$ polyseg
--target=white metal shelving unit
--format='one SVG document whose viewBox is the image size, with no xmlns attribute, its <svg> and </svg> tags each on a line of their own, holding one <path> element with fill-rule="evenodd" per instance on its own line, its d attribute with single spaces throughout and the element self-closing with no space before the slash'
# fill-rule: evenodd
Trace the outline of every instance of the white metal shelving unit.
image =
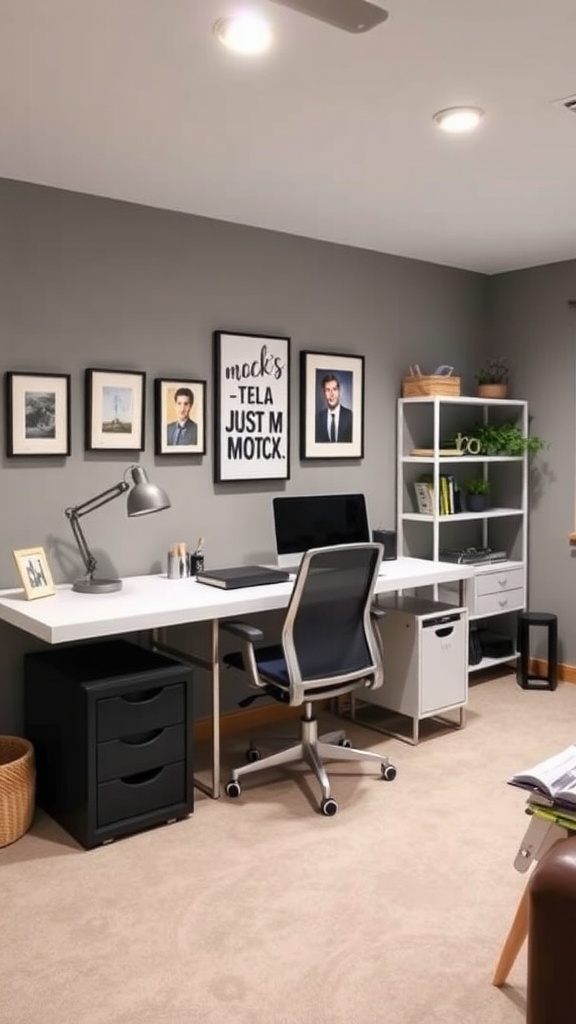
<svg viewBox="0 0 576 1024">
<path fill-rule="evenodd" d="M 527 542 L 528 456 L 440 455 L 447 439 L 472 429 L 474 425 L 514 421 L 526 436 L 528 432 L 528 407 L 525 401 L 474 397 L 424 396 L 398 399 L 397 428 L 397 504 L 398 554 L 439 559 L 444 548 L 470 545 L 508 551 L 507 561 L 477 565 L 474 576 L 466 585 L 465 600 L 471 622 L 487 619 L 525 610 L 527 597 Z M 418 513 L 413 484 L 423 472 L 432 475 L 435 496 L 440 494 L 440 478 L 442 474 L 452 475 L 458 483 L 475 474 L 489 480 L 496 504 L 481 512 L 462 511 L 447 515 L 440 514 L 438 503 L 433 514 Z M 485 658 L 469 671 L 475 671 L 515 660 L 515 655 L 499 658 Z M 447 591 L 436 588 L 435 597 L 442 600 L 451 599 Z M 414 448 L 431 449 L 432 455 L 410 455 Z M 459 602 L 455 593 L 453 603 Z"/>
</svg>

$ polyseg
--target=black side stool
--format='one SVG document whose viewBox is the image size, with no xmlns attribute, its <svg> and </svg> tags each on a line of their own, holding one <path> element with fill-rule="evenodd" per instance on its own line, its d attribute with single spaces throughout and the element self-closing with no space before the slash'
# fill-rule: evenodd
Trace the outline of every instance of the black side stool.
<svg viewBox="0 0 576 1024">
<path fill-rule="evenodd" d="M 557 615 L 550 613 L 524 612 L 519 614 L 518 625 L 518 648 L 520 656 L 518 674 L 518 681 L 521 687 L 527 689 L 544 689 L 555 690 L 557 685 Z M 530 626 L 539 626 L 546 627 L 548 631 L 548 639 L 547 674 L 542 676 L 529 673 L 530 653 Z"/>
</svg>

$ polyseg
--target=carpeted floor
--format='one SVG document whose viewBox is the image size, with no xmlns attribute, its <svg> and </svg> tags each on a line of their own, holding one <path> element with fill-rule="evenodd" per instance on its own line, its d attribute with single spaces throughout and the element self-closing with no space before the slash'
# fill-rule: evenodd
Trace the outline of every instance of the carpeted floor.
<svg viewBox="0 0 576 1024">
<path fill-rule="evenodd" d="M 398 779 L 389 784 L 376 777 L 370 766 L 335 766 L 330 773 L 341 813 L 330 819 L 317 814 L 317 787 L 305 772 L 295 770 L 245 782 L 241 799 L 213 801 L 199 794 L 194 814 L 187 821 L 144 832 L 87 853 L 42 812 L 27 835 L 0 853 L 2 907 L 0 935 L 0 1021 L 5 1024 L 357 1024 L 378 1020 L 399 1024 L 520 1024 L 525 1018 L 525 952 L 517 960 L 506 987 L 497 991 L 489 981 L 526 878 L 513 870 L 513 860 L 526 826 L 523 792 L 504 784 L 509 776 L 574 741 L 576 686 L 561 683 L 555 693 L 519 690 L 512 674 L 472 685 L 466 728 L 458 732 L 427 722 L 417 748 L 355 725 L 348 730 L 355 744 L 388 752 L 398 767 Z M 224 741 L 225 764 L 242 763 L 245 739 Z"/>
</svg>

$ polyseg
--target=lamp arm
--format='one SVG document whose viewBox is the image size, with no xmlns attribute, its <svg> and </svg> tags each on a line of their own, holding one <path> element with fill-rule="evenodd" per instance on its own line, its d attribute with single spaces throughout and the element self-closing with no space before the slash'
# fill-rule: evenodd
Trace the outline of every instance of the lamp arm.
<svg viewBox="0 0 576 1024">
<path fill-rule="evenodd" d="M 90 550 L 80 524 L 78 517 L 74 514 L 74 510 L 66 510 L 75 539 L 85 566 L 87 576 L 91 578 L 96 570 L 97 562 Z"/>
<path fill-rule="evenodd" d="M 120 496 L 128 490 L 130 485 L 124 479 L 112 487 L 76 506 L 65 509 L 65 514 L 69 521 L 86 570 L 87 577 L 91 578 L 96 570 L 97 562 L 89 548 L 79 521 L 81 517 L 97 509 Z"/>
<path fill-rule="evenodd" d="M 118 483 L 90 499 L 73 507 L 66 509 L 65 514 L 71 521 L 72 517 L 77 519 L 101 507 L 127 491 L 130 485 L 124 479 Z"/>
</svg>

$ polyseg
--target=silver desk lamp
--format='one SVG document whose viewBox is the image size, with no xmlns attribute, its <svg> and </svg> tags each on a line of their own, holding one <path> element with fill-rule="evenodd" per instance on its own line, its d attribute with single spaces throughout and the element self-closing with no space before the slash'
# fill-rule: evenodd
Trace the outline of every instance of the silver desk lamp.
<svg viewBox="0 0 576 1024">
<path fill-rule="evenodd" d="M 145 470 L 137 465 L 132 465 L 126 471 L 122 480 L 115 485 L 81 504 L 65 509 L 65 514 L 69 521 L 86 570 L 85 576 L 73 583 L 73 590 L 81 593 L 94 594 L 110 593 L 122 589 L 121 579 L 94 578 L 97 562 L 89 548 L 80 524 L 80 518 L 129 491 L 127 502 L 127 513 L 129 517 L 144 515 L 168 508 L 171 504 L 169 497 L 160 487 L 151 483 Z M 129 473 L 132 478 L 132 489 L 126 478 Z"/>
</svg>

